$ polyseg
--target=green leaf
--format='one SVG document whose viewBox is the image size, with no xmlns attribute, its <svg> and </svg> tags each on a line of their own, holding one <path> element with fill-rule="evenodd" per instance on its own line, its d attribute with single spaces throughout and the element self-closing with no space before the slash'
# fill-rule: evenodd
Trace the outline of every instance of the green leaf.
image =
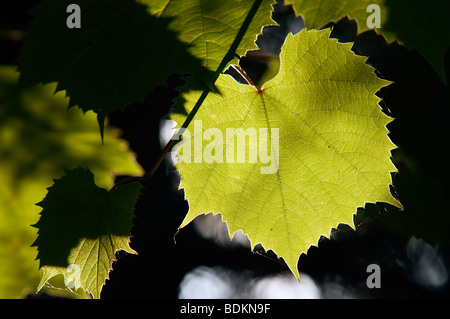
<svg viewBox="0 0 450 319">
<path fill-rule="evenodd" d="M 89 167 L 95 175 L 95 181 L 98 186 L 108 188 L 113 185 L 115 174 L 139 176 L 143 174 L 143 170 L 137 163 L 134 155 L 124 141 L 118 138 L 119 134 L 118 130 L 110 126 L 105 126 L 105 142 L 103 146 L 98 136 L 98 126 L 95 114 L 91 112 L 83 113 L 77 108 L 67 109 L 69 101 L 64 92 L 54 93 L 57 84 L 38 85 L 24 89 L 17 89 L 19 74 L 13 66 L 0 65 L 0 227 L 0 298 L 19 298 L 28 290 L 34 291 L 42 276 L 36 260 L 36 247 L 30 247 L 36 238 L 36 229 L 29 226 L 37 222 L 40 210 L 35 204 L 43 199 L 55 176 L 61 176 L 64 167 L 72 169 L 80 166 Z M 45 291 L 49 293 L 58 293 L 54 289 Z"/>
<path fill-rule="evenodd" d="M 415 48 L 431 65 L 445 83 L 444 53 L 450 46 L 450 4 L 447 0 L 430 1 L 422 0 L 398 0 L 394 1 L 380 0 L 355 0 L 343 1 L 325 0 L 321 1 L 311 0 L 288 0 L 285 4 L 293 4 L 295 11 L 304 16 L 306 28 L 320 28 L 332 21 L 337 21 L 347 15 L 352 19 L 356 19 L 360 33 L 370 29 L 366 22 L 371 12 L 367 12 L 368 4 L 376 4 L 380 6 L 381 28 L 375 30 L 384 35 L 389 42 L 398 41 L 411 50 Z"/>
<path fill-rule="evenodd" d="M 115 258 L 115 252 L 121 249 L 131 253 L 135 253 L 129 246 L 135 203 L 138 197 L 141 186 L 135 182 L 119 186 L 108 191 L 95 185 L 93 174 L 87 169 L 78 168 L 74 170 L 67 170 L 65 176 L 58 180 L 54 180 L 54 185 L 48 189 L 48 193 L 44 200 L 36 205 L 42 207 L 41 218 L 35 226 L 39 229 L 38 237 L 33 245 L 38 247 L 38 258 L 44 270 L 44 275 L 39 288 L 41 288 L 49 278 L 60 273 L 65 275 L 67 284 L 67 277 L 75 270 L 74 276 L 72 281 L 75 288 L 82 287 L 91 293 L 95 298 L 99 297 L 102 287 L 111 267 L 111 263 Z"/>
<path fill-rule="evenodd" d="M 252 7 L 254 1 L 241 1 L 227 0 L 218 5 L 216 0 L 195 1 L 143 0 L 136 1 L 104 0 L 45 0 L 33 10 L 34 20 L 25 38 L 19 62 L 21 74 L 21 82 L 24 86 L 38 83 L 58 82 L 57 90 L 65 90 L 70 98 L 71 105 L 79 105 L 84 111 L 91 110 L 104 116 L 115 110 L 123 109 L 134 102 L 141 102 L 152 89 L 159 85 L 165 85 L 168 76 L 175 73 L 180 74 L 190 73 L 209 86 L 213 86 L 214 74 L 225 56 L 234 57 L 234 52 L 227 52 L 238 34 L 241 43 L 235 49 L 237 54 L 244 54 L 245 50 L 253 48 L 256 34 L 260 32 L 263 25 L 273 23 L 270 18 L 271 0 L 256 0 L 257 10 L 242 34 L 238 33 Z M 67 16 L 66 7 L 73 2 L 81 7 L 81 29 L 69 29 L 66 25 Z"/>
<path fill-rule="evenodd" d="M 190 45 L 189 52 L 194 56 L 201 59 L 202 63 L 208 70 L 221 72 L 233 61 L 237 61 L 236 55 L 244 55 L 247 50 L 256 49 L 255 41 L 257 34 L 261 33 L 263 26 L 275 24 L 270 15 L 272 8 L 273 0 L 258 0 L 248 1 L 226 0 L 221 1 L 219 6 L 216 0 L 191 0 L 175 1 L 165 0 L 161 1 L 147 0 L 138 0 L 149 6 L 149 10 L 153 14 L 172 19 L 169 28 L 178 34 L 181 41 Z M 228 52 L 237 38 L 238 40 L 232 52 Z M 229 60 L 219 68 L 228 53 Z"/>
<path fill-rule="evenodd" d="M 353 224 L 353 214 L 367 202 L 379 201 L 401 206 L 390 194 L 391 175 L 396 169 L 390 159 L 390 151 L 395 147 L 388 137 L 386 125 L 393 119 L 382 113 L 375 92 L 389 83 L 376 77 L 371 67 L 365 64 L 365 58 L 352 54 L 350 44 L 343 44 L 329 38 L 330 30 L 302 32 L 295 36 L 288 36 L 281 52 L 280 72 L 259 91 L 255 87 L 239 84 L 227 75 L 221 75 L 216 84 L 222 94 L 210 93 L 195 117 L 194 126 L 183 134 L 183 142 L 177 146 L 182 161 L 176 165 L 181 175 L 181 184 L 190 208 L 180 227 L 184 227 L 198 215 L 211 212 L 220 213 L 227 223 L 231 234 L 241 229 L 254 244 L 259 243 L 283 257 L 291 270 L 297 275 L 296 267 L 300 253 L 306 253 L 310 245 L 315 245 L 321 236 L 328 236 L 332 228 L 340 223 Z M 184 95 L 187 111 L 191 110 L 199 97 L 199 92 Z M 227 137 L 227 129 L 242 129 L 233 140 Z M 185 115 L 173 114 L 172 119 L 178 123 L 184 122 Z M 244 161 L 239 162 L 239 149 L 246 144 Z M 234 151 L 234 157 L 226 158 L 229 150 Z M 269 140 L 260 142 L 266 131 Z M 257 161 L 250 161 L 257 151 Z M 208 133 L 204 141 L 198 136 Z M 270 155 L 268 160 L 261 155 Z"/>
<path fill-rule="evenodd" d="M 325 0 L 321 1 L 301 0 L 288 0 L 284 3 L 287 5 L 292 4 L 295 12 L 303 17 L 305 21 L 305 26 L 309 29 L 317 29 L 325 26 L 328 22 L 332 21 L 336 22 L 347 15 L 351 19 L 356 19 L 358 23 L 358 27 L 359 33 L 370 29 L 366 23 L 367 17 L 371 14 L 367 12 L 367 7 L 371 4 L 376 4 L 382 7 L 381 12 L 381 26 L 384 27 L 384 24 L 388 15 L 384 5 L 385 1 L 381 0 L 335 1 Z"/>
</svg>

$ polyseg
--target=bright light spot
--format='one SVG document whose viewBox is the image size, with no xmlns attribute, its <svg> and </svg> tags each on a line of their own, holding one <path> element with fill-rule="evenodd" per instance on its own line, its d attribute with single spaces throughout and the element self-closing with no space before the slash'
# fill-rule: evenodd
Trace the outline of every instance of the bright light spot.
<svg viewBox="0 0 450 319">
<path fill-rule="evenodd" d="M 448 280 L 448 275 L 443 258 L 439 251 L 439 249 L 428 244 L 422 240 L 413 237 L 408 243 L 407 248 L 407 254 L 413 264 L 412 275 L 415 281 L 424 286 L 432 288 L 438 288 L 446 284 Z"/>
<path fill-rule="evenodd" d="M 178 299 L 226 299 L 234 297 L 234 289 L 232 282 L 235 276 L 234 276 L 229 272 L 220 267 L 211 268 L 203 266 L 200 266 L 185 275 L 179 287 L 179 292 Z"/>
<path fill-rule="evenodd" d="M 317 299 L 321 298 L 320 289 L 313 280 L 313 279 L 306 274 L 300 272 L 300 284 L 292 273 L 285 273 L 273 276 L 268 276 L 256 281 L 252 291 L 252 295 L 251 298 L 270 299 Z"/>
<path fill-rule="evenodd" d="M 257 278 L 252 277 L 249 272 L 237 272 L 221 267 L 212 267 L 200 266 L 187 273 L 180 284 L 178 299 L 228 299 L 232 298 L 263 299 L 316 299 L 321 298 L 321 293 L 319 288 L 313 280 L 307 275 L 300 273 L 301 283 L 290 273 L 286 273 Z"/>
</svg>

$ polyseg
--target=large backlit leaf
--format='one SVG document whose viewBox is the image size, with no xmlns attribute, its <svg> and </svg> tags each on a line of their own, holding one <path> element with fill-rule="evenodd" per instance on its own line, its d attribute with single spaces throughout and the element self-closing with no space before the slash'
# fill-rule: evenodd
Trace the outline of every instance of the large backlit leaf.
<svg viewBox="0 0 450 319">
<path fill-rule="evenodd" d="M 365 64 L 365 58 L 353 54 L 350 44 L 342 44 L 329 37 L 330 29 L 322 31 L 303 31 L 295 36 L 289 35 L 282 49 L 280 72 L 259 91 L 255 87 L 239 84 L 228 75 L 221 75 L 216 83 L 222 94 L 209 93 L 195 119 L 183 135 L 184 139 L 178 148 L 180 157 L 184 161 L 176 165 L 182 177 L 180 187 L 184 189 L 189 205 L 189 211 L 181 227 L 187 224 L 200 214 L 221 213 L 232 234 L 241 228 L 254 245 L 259 243 L 283 257 L 292 271 L 297 275 L 296 266 L 300 253 L 306 253 L 309 247 L 316 244 L 321 235 L 328 236 L 331 229 L 340 223 L 353 224 L 353 214 L 367 202 L 381 201 L 401 206 L 390 194 L 391 172 L 397 171 L 390 159 L 390 151 L 395 147 L 388 137 L 387 125 L 392 119 L 383 113 L 378 103 L 380 99 L 374 93 L 389 83 L 376 77 L 372 68 Z M 187 111 L 191 110 L 199 97 L 199 93 L 184 94 Z M 227 130 L 242 128 L 236 139 L 227 139 Z M 238 163 L 238 151 L 247 142 L 244 152 L 246 162 Z M 184 115 L 173 114 L 172 119 L 179 123 L 184 121 Z M 266 131 L 274 141 L 260 142 Z M 234 152 L 231 163 L 226 157 L 228 149 Z M 261 154 L 271 155 L 265 164 Z M 251 136 L 252 129 L 258 138 L 245 137 L 245 133 Z M 257 162 L 249 161 L 258 152 Z M 203 143 L 200 137 L 202 133 L 206 135 Z"/>
</svg>

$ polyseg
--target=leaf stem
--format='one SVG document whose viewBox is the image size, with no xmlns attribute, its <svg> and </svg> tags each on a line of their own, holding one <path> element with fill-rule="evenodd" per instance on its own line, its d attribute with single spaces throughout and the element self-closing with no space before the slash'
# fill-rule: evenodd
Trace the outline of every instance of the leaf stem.
<svg viewBox="0 0 450 319">
<path fill-rule="evenodd" d="M 128 177 L 123 179 L 116 183 L 115 183 L 111 189 L 112 190 L 122 185 L 128 184 L 134 182 L 138 182 L 142 183 L 144 180 L 144 178 L 140 176 L 131 176 L 133 177 Z"/>
<path fill-rule="evenodd" d="M 240 65 L 232 65 L 233 68 L 246 80 L 248 84 L 254 86 L 258 91 L 260 93 L 262 92 L 260 88 L 256 85 L 242 68 Z"/>
</svg>

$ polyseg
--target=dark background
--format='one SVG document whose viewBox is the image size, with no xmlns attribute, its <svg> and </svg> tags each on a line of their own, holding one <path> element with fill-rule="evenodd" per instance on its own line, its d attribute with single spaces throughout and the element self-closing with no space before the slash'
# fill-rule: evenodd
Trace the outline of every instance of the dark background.
<svg viewBox="0 0 450 319">
<path fill-rule="evenodd" d="M 449 236 L 450 206 L 447 198 L 449 174 L 447 152 L 449 137 L 447 126 L 450 105 L 449 90 L 426 61 L 416 51 L 409 51 L 397 43 L 388 44 L 383 37 L 370 30 L 358 35 L 356 22 L 345 18 L 333 24 L 332 36 L 343 42 L 354 42 L 353 52 L 368 57 L 367 63 L 375 68 L 377 76 L 394 82 L 377 93 L 383 100 L 379 103 L 385 113 L 396 119 L 389 124 L 390 138 L 398 147 L 393 153 L 393 160 L 399 171 L 393 178 L 392 192 L 405 206 L 404 212 L 386 204 L 369 204 L 355 215 L 356 231 L 344 224 L 334 229 L 330 238 L 321 238 L 318 245 L 310 248 L 307 255 L 301 255 L 298 265 L 308 289 L 304 295 L 293 293 L 291 297 L 352 298 L 448 298 L 450 294 L 450 261 Z M 262 279 L 275 281 L 287 290 L 277 292 L 275 286 L 268 286 L 273 296 L 284 296 L 297 288 L 291 284 L 295 279 L 282 261 L 271 252 L 265 252 L 257 247 L 253 252 L 243 241 L 230 240 L 223 236 L 224 228 L 217 219 L 209 215 L 192 223 L 177 233 L 177 229 L 188 209 L 182 191 L 178 191 L 179 174 L 167 160 L 161 166 L 143 192 L 136 206 L 136 216 L 131 247 L 137 251 L 138 256 L 119 252 L 111 274 L 101 294 L 101 298 L 143 298 L 214 297 L 231 298 L 268 296 L 254 289 Z M 175 88 L 183 84 L 180 76 L 173 75 L 164 87 L 160 87 L 149 93 L 144 102 L 134 104 L 109 116 L 109 123 L 120 128 L 142 167 L 149 171 L 161 152 L 160 121 L 169 114 L 174 99 L 178 94 Z M 295 17 L 291 8 L 276 4 L 273 17 L 281 26 L 266 27 L 256 42 L 263 52 L 249 53 L 239 63 L 256 83 L 267 67 L 266 63 L 251 57 L 278 54 L 287 32 L 297 32 L 303 28 L 303 19 Z M 9 2 L 7 10 L 0 5 L 0 30 L 18 30 L 19 33 L 0 33 L 0 64 L 15 64 L 20 53 L 21 35 L 29 28 L 31 17 L 25 12 L 39 1 L 22 1 Z M 381 269 L 381 288 L 369 289 L 366 284 L 367 275 L 366 269 L 369 264 L 378 264 Z M 450 53 L 448 49 L 445 56 L 447 79 L 450 72 Z M 186 287 L 197 287 L 195 294 Z"/>
</svg>

